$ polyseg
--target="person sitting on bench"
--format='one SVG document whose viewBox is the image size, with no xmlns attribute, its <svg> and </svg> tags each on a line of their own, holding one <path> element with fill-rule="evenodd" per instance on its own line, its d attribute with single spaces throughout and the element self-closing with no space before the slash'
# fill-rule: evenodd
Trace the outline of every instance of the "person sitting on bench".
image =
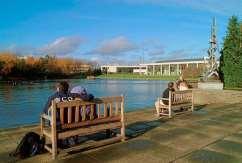
<svg viewBox="0 0 242 163">
<path fill-rule="evenodd" d="M 56 88 L 56 92 L 48 98 L 48 99 L 43 110 L 43 114 L 44 113 L 48 115 L 50 115 L 49 112 L 50 111 L 49 109 L 51 105 L 51 101 L 53 100 L 62 101 L 70 101 L 76 99 L 74 98 L 79 98 L 83 100 L 88 101 L 94 98 L 92 95 L 84 94 L 73 93 L 69 92 L 69 86 L 68 82 L 64 81 L 63 81 L 59 83 L 58 83 Z"/>
<path fill-rule="evenodd" d="M 168 85 L 168 86 L 164 91 L 162 95 L 162 98 L 169 98 L 169 91 L 175 92 L 173 91 L 175 91 L 174 87 L 174 83 L 173 82 L 169 82 Z M 159 105 L 168 105 L 168 100 L 158 100 L 160 101 L 156 101 L 155 104 L 156 109 L 157 113 L 158 118 L 159 116 L 159 108 L 160 110 Z"/>
<path fill-rule="evenodd" d="M 88 94 L 84 94 L 74 93 L 69 92 L 69 86 L 68 82 L 64 81 L 63 81 L 59 83 L 58 83 L 56 88 L 56 92 L 48 98 L 48 99 L 43 110 L 43 114 L 44 113 L 48 115 L 51 115 L 51 109 L 50 111 L 51 102 L 52 100 L 56 100 L 60 102 L 63 101 L 70 101 L 76 99 L 74 98 L 79 98 L 83 100 L 88 101 L 94 98 L 93 95 Z M 75 141 L 76 137 L 71 137 L 69 138 L 59 142 L 60 146 L 64 147 L 69 145 L 70 146 L 75 145 Z M 60 114 L 58 111 L 56 115 L 57 119 L 56 123 L 58 131 L 59 130 L 61 130 L 60 123 Z M 67 117 L 67 113 L 64 113 L 65 117 Z"/>
<path fill-rule="evenodd" d="M 85 88 L 81 86 L 77 86 L 73 88 L 72 87 L 71 93 L 78 94 L 81 96 L 88 97 L 90 98 L 88 99 L 93 99 L 94 97 L 93 95 L 88 93 L 86 89 L 87 88 Z M 86 116 L 89 120 L 90 119 L 91 109 L 91 105 L 87 105 L 86 108 Z M 96 105 L 94 105 L 94 115 L 93 113 L 94 118 L 97 118 Z M 83 110 L 81 106 L 80 108 L 80 117 L 82 114 L 82 110 Z"/>
<path fill-rule="evenodd" d="M 184 79 L 181 75 L 179 79 L 177 82 L 176 82 L 178 90 L 188 90 L 188 84 L 186 80 L 184 80 Z"/>
</svg>

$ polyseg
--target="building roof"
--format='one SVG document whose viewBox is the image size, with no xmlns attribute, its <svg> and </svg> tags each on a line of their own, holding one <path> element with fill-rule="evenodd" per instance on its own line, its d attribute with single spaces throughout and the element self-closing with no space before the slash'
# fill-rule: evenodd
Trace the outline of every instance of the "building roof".
<svg viewBox="0 0 242 163">
<path fill-rule="evenodd" d="M 195 59 L 179 59 L 169 60 L 165 60 L 154 62 L 157 63 L 161 63 L 174 62 L 184 62 L 197 61 L 202 61 L 205 59 L 203 58 L 197 58 Z"/>
<path fill-rule="evenodd" d="M 103 65 L 100 67 L 112 67 L 125 68 L 131 68 L 131 67 L 135 68 L 141 66 L 139 65 Z"/>
<path fill-rule="evenodd" d="M 207 59 L 207 57 L 202 57 L 204 58 L 187 59 L 176 59 L 166 60 L 158 61 L 151 63 L 144 63 L 137 65 L 131 65 L 133 66 L 129 65 L 104 65 L 100 67 L 138 67 L 142 66 L 140 67 L 151 65 L 160 65 L 165 64 L 163 65 L 168 64 L 185 64 L 198 63 L 202 63 L 207 62 L 208 57 Z"/>
</svg>

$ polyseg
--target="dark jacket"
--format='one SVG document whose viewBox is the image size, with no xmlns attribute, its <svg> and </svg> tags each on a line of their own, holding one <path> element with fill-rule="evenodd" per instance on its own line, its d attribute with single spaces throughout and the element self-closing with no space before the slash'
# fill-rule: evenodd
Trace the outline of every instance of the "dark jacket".
<svg viewBox="0 0 242 163">
<path fill-rule="evenodd" d="M 173 91 L 171 92 L 176 91 L 172 88 L 173 89 L 166 88 L 163 93 L 162 97 L 165 98 L 169 98 L 169 91 Z M 167 100 L 162 100 L 163 103 L 167 105 L 169 104 Z"/>
<path fill-rule="evenodd" d="M 59 102 L 60 101 L 63 101 L 72 99 L 73 101 L 76 98 L 80 98 L 85 101 L 88 101 L 93 99 L 95 97 L 91 94 L 87 94 L 85 95 L 74 93 L 69 93 L 71 92 L 66 93 L 62 92 L 57 92 L 55 93 L 49 97 L 47 101 L 43 110 L 43 113 L 48 114 L 49 107 L 51 106 L 51 101 L 57 98 Z"/>
</svg>

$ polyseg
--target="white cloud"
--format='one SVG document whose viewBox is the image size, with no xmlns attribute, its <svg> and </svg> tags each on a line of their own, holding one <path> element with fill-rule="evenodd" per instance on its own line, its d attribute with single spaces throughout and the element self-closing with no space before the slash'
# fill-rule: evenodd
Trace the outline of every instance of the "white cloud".
<svg viewBox="0 0 242 163">
<path fill-rule="evenodd" d="M 77 50 L 81 44 L 81 43 L 85 42 L 83 41 L 85 40 L 77 36 L 71 36 L 67 37 L 62 37 L 58 38 L 53 42 L 41 47 L 36 47 L 24 45 L 19 46 L 15 44 L 10 45 L 10 46 L 5 49 L 2 50 L 7 51 L 17 54 L 22 55 L 51 55 L 64 56 L 70 54 L 71 54 Z"/>
<path fill-rule="evenodd" d="M 39 53 L 43 54 L 58 55 L 62 55 L 60 56 L 67 55 L 74 52 L 78 49 L 80 45 L 83 41 L 83 39 L 79 37 L 75 36 L 71 36 L 73 37 L 64 37 L 58 38 L 53 42 L 47 45 L 42 48 L 39 49 Z"/>
<path fill-rule="evenodd" d="M 116 55 L 121 54 L 137 49 L 137 46 L 132 42 L 125 37 L 123 36 L 117 36 L 119 37 L 112 38 L 112 39 L 101 42 L 99 46 L 97 48 L 90 52 L 92 54 L 112 55 Z"/>
</svg>

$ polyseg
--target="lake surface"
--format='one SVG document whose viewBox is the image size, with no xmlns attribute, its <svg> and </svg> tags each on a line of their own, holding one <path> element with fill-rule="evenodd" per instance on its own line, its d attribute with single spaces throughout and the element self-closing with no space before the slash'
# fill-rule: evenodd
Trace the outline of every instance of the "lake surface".
<svg viewBox="0 0 242 163">
<path fill-rule="evenodd" d="M 54 93 L 55 89 L 55 85 L 58 81 L 46 81 L 44 82 L 39 82 L 20 84 L 14 86 L 6 84 L 0 83 L 0 128 L 15 127 L 21 125 L 31 124 L 39 122 L 39 116 L 41 113 L 47 99 L 50 95 Z M 100 79 L 94 80 L 72 79 L 67 81 L 69 82 L 71 87 L 81 85 L 87 88 L 88 92 L 93 94 L 95 97 L 108 96 L 119 95 L 123 94 L 125 99 L 125 112 L 141 109 L 147 107 L 154 106 L 154 102 L 161 93 L 167 86 L 167 81 L 138 80 L 104 80 Z"/>
</svg>

